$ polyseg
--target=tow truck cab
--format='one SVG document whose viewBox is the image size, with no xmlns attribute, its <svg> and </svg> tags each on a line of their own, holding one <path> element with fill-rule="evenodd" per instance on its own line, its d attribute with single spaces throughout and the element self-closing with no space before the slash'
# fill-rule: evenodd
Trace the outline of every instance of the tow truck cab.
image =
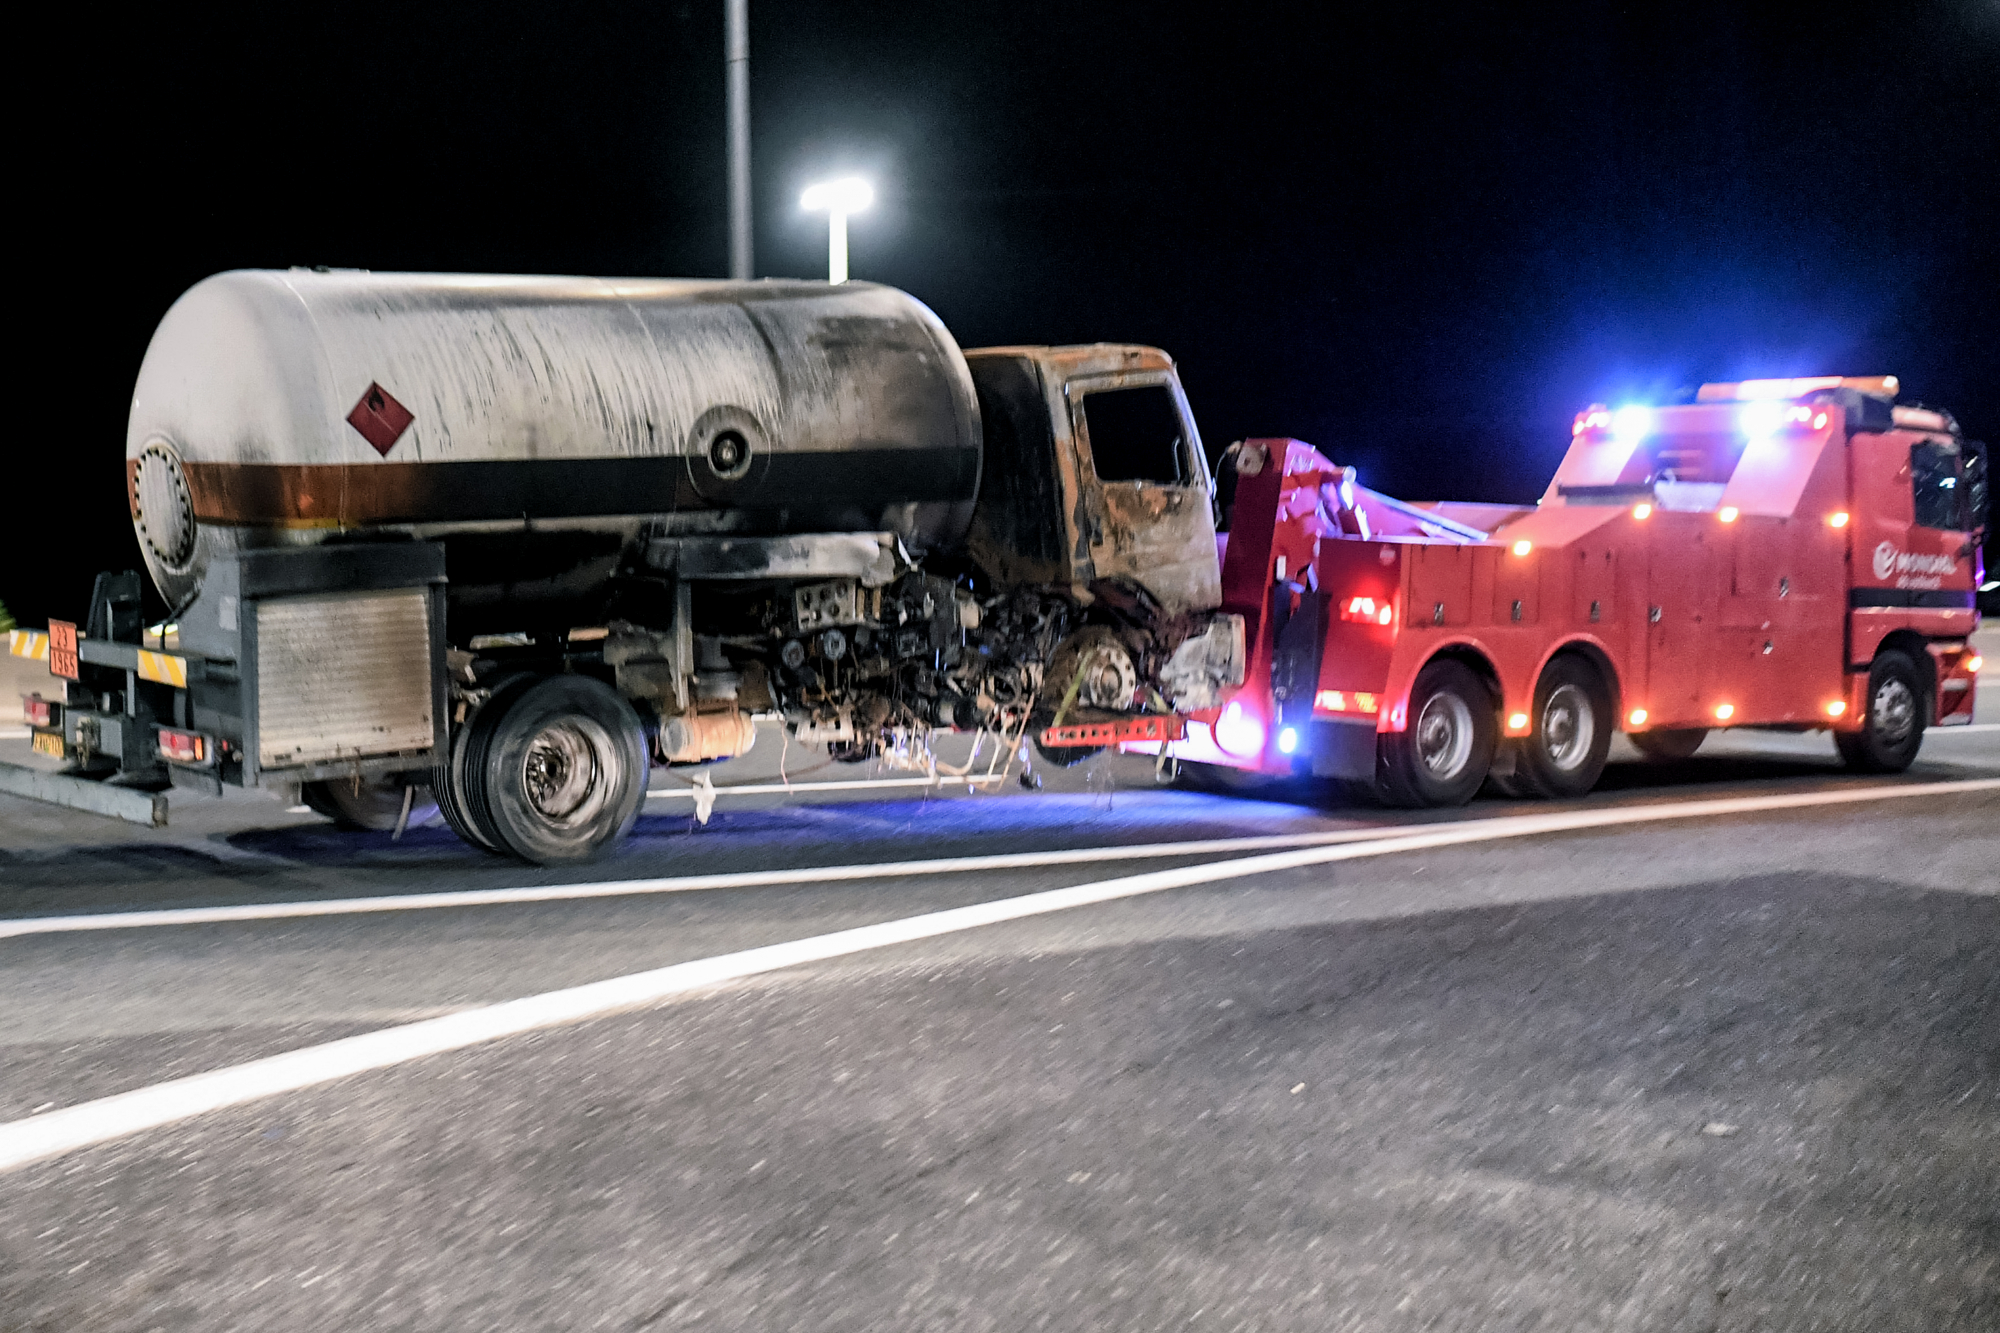
<svg viewBox="0 0 2000 1333">
<path fill-rule="evenodd" d="M 1657 755 L 1689 754 L 1709 728 L 1744 726 L 1834 730 L 1851 763 L 1896 768 L 1913 759 L 1924 726 L 1970 722 L 1977 662 L 1969 646 L 1987 505 L 1987 453 L 1941 411 L 1896 405 L 1893 377 L 1706 384 L 1692 403 L 1580 412 L 1565 459 L 1536 507 L 1400 504 L 1357 487 L 1354 476 L 1296 440 L 1251 441 L 1237 447 L 1224 579 L 1225 609 L 1247 617 L 1253 647 L 1244 689 L 1171 750 L 1185 758 L 1271 773 L 1302 771 L 1370 782 L 1396 803 L 1439 804 L 1467 799 L 1487 777 L 1527 794 L 1574 795 L 1595 782 L 1614 729 Z"/>
</svg>

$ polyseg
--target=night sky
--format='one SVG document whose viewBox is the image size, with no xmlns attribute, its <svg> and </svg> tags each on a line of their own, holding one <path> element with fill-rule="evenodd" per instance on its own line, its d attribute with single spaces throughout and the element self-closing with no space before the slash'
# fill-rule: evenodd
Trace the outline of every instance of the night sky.
<svg viewBox="0 0 2000 1333">
<path fill-rule="evenodd" d="M 1112 340 L 1157 343 L 1178 358 L 1209 451 L 1247 435 L 1298 435 L 1407 498 L 1532 500 L 1562 453 L 1576 409 L 1747 375 L 1897 373 L 1911 397 L 1952 409 L 1972 435 L 2000 439 L 2000 4 L 1987 0 L 1858 7 L 1558 4 L 1513 7 L 927 3 L 900 5 L 751 0 L 758 275 L 824 276 L 824 219 L 796 208 L 804 184 L 838 173 L 870 176 L 880 203 L 852 224 L 853 275 L 902 287 L 934 307 L 963 344 Z M 300 265 L 702 277 L 725 273 L 722 4 L 650 3 L 71 8 L 55 41 L 15 52 L 22 69 L 44 62 L 41 105 L 16 123 L 15 219 L 29 234 L 15 339 L 37 371 L 16 386 L 0 596 L 25 624 L 84 613 L 96 569 L 139 566 L 120 487 L 131 383 L 154 325 L 182 289 L 223 268 Z"/>
</svg>

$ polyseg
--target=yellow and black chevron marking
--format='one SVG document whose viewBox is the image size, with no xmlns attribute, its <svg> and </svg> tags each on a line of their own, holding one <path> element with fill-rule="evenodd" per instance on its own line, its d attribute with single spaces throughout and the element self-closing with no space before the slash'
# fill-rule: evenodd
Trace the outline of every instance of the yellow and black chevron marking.
<svg viewBox="0 0 2000 1333">
<path fill-rule="evenodd" d="M 186 688 L 186 658 L 159 652 L 139 650 L 137 654 L 137 673 L 141 679 L 164 684 L 178 688 Z"/>
<path fill-rule="evenodd" d="M 49 642 L 47 633 L 16 629 L 8 632 L 10 654 L 17 657 L 46 661 L 49 655 Z"/>
</svg>

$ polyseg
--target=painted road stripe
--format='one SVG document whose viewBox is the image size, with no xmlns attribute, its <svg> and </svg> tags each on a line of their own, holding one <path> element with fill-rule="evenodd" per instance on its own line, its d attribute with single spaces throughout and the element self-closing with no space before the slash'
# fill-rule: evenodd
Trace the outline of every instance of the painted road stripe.
<svg viewBox="0 0 2000 1333">
<path fill-rule="evenodd" d="M 1433 826 L 1404 835 L 1339 846 L 1310 848 L 1157 871 L 944 910 L 651 970 L 393 1027 L 116 1095 L 0 1125 L 0 1172 L 220 1109 L 515 1035 L 648 1006 L 667 998 L 766 973 L 1010 921 L 1181 888 L 1330 863 L 1498 839 L 1690 818 L 1705 818 L 1997 790 L 2000 778 L 1580 811 Z"/>
<path fill-rule="evenodd" d="M 1987 723 L 1956 726 L 1944 726 L 1927 728 L 1925 735 L 1926 740 L 1939 737 L 1946 737 L 1961 734 L 2000 732 L 2000 723 Z"/>
<path fill-rule="evenodd" d="M 814 783 L 792 783 L 750 784 L 715 786 L 709 789 L 715 794 L 801 794 L 819 791 L 829 791 L 950 786 L 962 784 L 975 785 L 983 779 L 964 776 L 941 776 L 935 779 L 927 777 L 917 778 L 848 780 Z M 647 799 L 694 798 L 701 789 L 686 787 L 648 790 Z"/>
<path fill-rule="evenodd" d="M 1333 845 L 1404 836 L 1434 825 L 1381 825 L 1311 834 L 1275 835 L 944 858 L 924 860 L 540 886 L 124 912 L 90 913 L 0 920 L 0 939 L 20 936 L 556 902 L 807 884 L 817 884 L 1108 863 L 1136 860 L 1238 854 Z M 1454 827 L 1498 828 L 1498 837 L 1521 818 L 1546 819 L 1544 815 L 1455 822 Z M 1672 805 L 1622 808 L 1679 809 Z"/>
<path fill-rule="evenodd" d="M 1250 852 L 1370 840 L 1423 829 L 1429 825 L 1385 825 L 1315 834 L 1273 835 L 1170 843 L 986 855 L 904 862 L 723 873 L 683 877 L 275 903 L 43 917 L 0 920 L 0 938 L 27 935 L 515 904 L 908 877 Z"/>
</svg>

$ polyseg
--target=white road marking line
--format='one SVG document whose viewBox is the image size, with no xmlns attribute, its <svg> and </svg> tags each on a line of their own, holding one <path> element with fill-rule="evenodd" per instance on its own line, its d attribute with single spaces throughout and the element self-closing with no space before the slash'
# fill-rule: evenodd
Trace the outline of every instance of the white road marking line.
<svg viewBox="0 0 2000 1333">
<path fill-rule="evenodd" d="M 0 727 L 0 740 L 11 740 L 26 739 L 31 736 L 31 729 L 26 727 Z"/>
<path fill-rule="evenodd" d="M 329 1042 L 0 1124 L 0 1172 L 216 1110 L 523 1033 L 649 1006 L 670 997 L 752 976 L 1000 923 L 1174 889 L 1354 859 L 1545 833 L 1997 790 L 2000 778 L 1556 813 L 1433 826 L 1401 836 L 1341 846 L 1309 848 L 1158 871 L 943 910 L 612 978 Z"/>
<path fill-rule="evenodd" d="M 1971 733 L 1988 733 L 2000 731 L 2000 723 L 1986 723 L 1955 726 L 1941 726 L 1926 728 L 1925 739 Z"/>
<path fill-rule="evenodd" d="M 805 782 L 716 786 L 711 789 L 718 794 L 798 794 L 820 791 L 952 786 L 964 783 L 969 779 L 944 777 L 936 779 L 920 778 L 850 780 L 809 783 Z M 695 789 L 662 788 L 647 791 L 647 799 L 691 798 L 696 794 Z"/>
<path fill-rule="evenodd" d="M 1431 825 L 1384 825 L 1314 834 L 1271 835 L 1170 843 L 986 855 L 916 861 L 721 873 L 682 877 L 274 903 L 8 919 L 0 919 L 0 938 L 28 935 L 562 901 L 1018 869 L 1268 850 L 1369 840 L 1422 829 Z"/>
</svg>

